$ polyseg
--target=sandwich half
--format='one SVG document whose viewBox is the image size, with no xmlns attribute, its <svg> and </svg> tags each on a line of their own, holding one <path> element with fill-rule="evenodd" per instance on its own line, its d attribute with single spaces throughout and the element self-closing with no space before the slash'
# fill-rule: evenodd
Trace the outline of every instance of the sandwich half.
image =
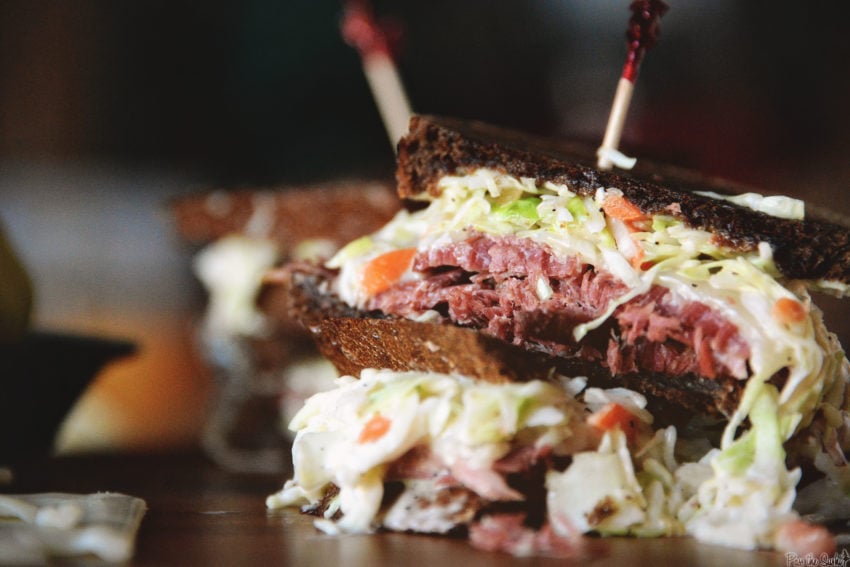
<svg viewBox="0 0 850 567">
<path fill-rule="evenodd" d="M 352 241 L 324 265 L 295 263 L 267 278 L 287 296 L 287 313 L 301 321 L 341 372 L 355 377 L 371 368 L 400 373 L 388 382 L 410 380 L 409 372 L 461 376 L 511 389 L 522 382 L 566 391 L 555 435 L 532 419 L 532 433 L 500 428 L 499 451 L 473 468 L 501 477 L 524 507 L 501 495 L 491 500 L 452 468 L 468 457 L 440 456 L 445 485 L 458 486 L 487 501 L 460 524 L 480 535 L 483 518 L 522 508 L 524 530 L 543 502 L 537 525 L 565 537 L 572 533 L 691 534 L 707 542 L 743 547 L 789 548 L 801 532 L 829 548 L 829 533 L 801 522 L 793 507 L 804 471 L 815 501 L 841 502 L 850 485 L 845 452 L 848 447 L 848 364 L 836 336 L 827 331 L 809 290 L 845 296 L 850 289 L 850 230 L 836 224 L 805 219 L 802 202 L 784 197 L 731 192 L 690 177 L 653 169 L 647 174 L 598 171 L 571 148 L 477 123 L 417 115 L 398 147 L 398 193 L 408 206 L 380 230 Z M 295 419 L 295 477 L 276 504 L 301 500 L 318 510 L 317 492 L 303 492 L 309 440 L 334 428 L 320 417 L 350 397 L 321 401 Z M 445 428 L 430 425 L 424 438 L 365 467 L 384 482 L 398 459 L 434 445 L 469 405 L 444 401 Z M 340 490 L 339 525 L 356 531 L 381 525 L 380 505 L 358 522 L 344 479 L 328 476 L 318 484 Z M 367 431 L 375 414 L 395 424 L 387 409 L 376 410 L 371 393 L 341 430 Z M 486 406 L 497 421 L 512 407 L 536 407 L 537 401 L 514 401 Z M 534 497 L 523 480 L 530 474 L 543 475 L 546 495 Z M 520 469 L 500 470 L 502 460 L 519 453 L 532 455 Z M 478 428 L 490 427 L 486 411 L 475 418 Z M 412 390 L 420 402 L 431 388 L 415 386 Z M 392 411 L 419 415 L 402 403 Z M 389 424 L 376 442 L 391 438 Z M 336 468 L 322 460 L 324 472 Z"/>
</svg>

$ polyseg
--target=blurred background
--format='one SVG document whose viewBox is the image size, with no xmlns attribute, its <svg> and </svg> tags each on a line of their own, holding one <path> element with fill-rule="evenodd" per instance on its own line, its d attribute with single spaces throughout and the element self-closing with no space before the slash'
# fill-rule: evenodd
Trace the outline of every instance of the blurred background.
<svg viewBox="0 0 850 567">
<path fill-rule="evenodd" d="M 391 178 L 394 156 L 355 52 L 338 34 L 342 5 L 338 0 L 246 0 L 239 2 L 1 0 L 0 5 L 0 222 L 34 282 L 33 327 L 133 341 L 137 353 L 109 364 L 76 405 L 58 437 L 58 450 L 175 448 L 193 445 L 203 422 L 211 390 L 209 376 L 194 354 L 192 327 L 203 299 L 190 267 L 190 252 L 175 236 L 166 204 L 175 197 L 204 189 L 310 183 L 351 176 Z M 850 73 L 850 44 L 841 2 L 670 0 L 659 42 L 644 61 L 621 146 L 629 155 L 652 157 L 802 198 L 844 214 L 850 214 Z M 624 34 L 630 13 L 628 0 L 533 0 L 497 2 L 490 0 L 375 1 L 375 12 L 398 29 L 397 64 L 415 111 L 484 120 L 546 135 L 600 142 L 625 54 Z"/>
</svg>

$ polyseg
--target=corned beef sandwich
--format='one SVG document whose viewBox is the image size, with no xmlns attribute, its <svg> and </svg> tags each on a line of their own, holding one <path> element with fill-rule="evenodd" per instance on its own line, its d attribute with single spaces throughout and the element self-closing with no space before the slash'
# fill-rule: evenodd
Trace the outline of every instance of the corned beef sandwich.
<svg viewBox="0 0 850 567">
<path fill-rule="evenodd" d="M 347 376 L 335 391 L 312 398 L 293 421 L 295 477 L 268 502 L 272 507 L 300 503 L 324 517 L 318 524 L 328 531 L 368 531 L 378 528 L 445 532 L 461 529 L 482 547 L 515 552 L 574 553 L 578 534 L 693 535 L 703 541 L 736 547 L 818 551 L 835 548 L 829 531 L 801 520 L 799 509 L 825 511 L 817 504 L 844 502 L 829 513 L 843 516 L 850 482 L 845 452 L 848 447 L 848 364 L 836 337 L 827 331 L 809 289 L 844 296 L 850 289 L 850 230 L 839 225 L 803 219 L 803 203 L 785 197 L 727 193 L 714 186 L 700 188 L 694 177 L 599 171 L 563 145 L 476 123 L 417 115 L 398 147 L 398 194 L 409 206 L 381 229 L 349 243 L 325 264 L 293 263 L 267 277 L 270 286 L 287 296 L 288 312 L 311 331 L 321 351 Z"/>
</svg>

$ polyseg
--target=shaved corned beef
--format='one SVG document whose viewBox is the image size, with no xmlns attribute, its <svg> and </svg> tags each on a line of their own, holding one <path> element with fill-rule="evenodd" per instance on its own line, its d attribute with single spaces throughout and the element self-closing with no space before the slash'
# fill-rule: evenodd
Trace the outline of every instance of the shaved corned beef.
<svg viewBox="0 0 850 567">
<path fill-rule="evenodd" d="M 498 237 L 473 232 L 468 239 L 436 247 L 414 257 L 414 269 L 421 275 L 420 279 L 401 281 L 372 299 L 367 308 L 413 319 L 432 310 L 447 322 L 480 330 L 511 343 L 561 356 L 598 358 L 598 351 L 575 343 L 571 334 L 576 326 L 601 316 L 612 302 L 628 292 L 628 286 L 611 274 L 582 263 L 578 257 L 560 257 L 543 244 L 512 236 Z M 617 308 L 612 317 L 612 326 L 600 328 L 583 342 L 593 343 L 604 333 L 612 335 L 598 344 L 601 350 L 608 341 L 606 359 L 611 374 L 620 375 L 644 370 L 675 375 L 694 374 L 709 378 L 722 376 L 746 379 L 749 348 L 734 324 L 704 304 L 677 298 L 666 288 L 654 285 L 648 292 L 632 299 Z"/>
<path fill-rule="evenodd" d="M 485 515 L 479 522 L 471 525 L 469 531 L 470 542 L 477 548 L 489 551 L 499 551 L 518 556 L 544 556 L 575 559 L 584 554 L 584 537 L 576 530 L 568 536 L 557 534 L 548 523 L 539 529 L 533 529 L 524 525 L 525 516 L 521 513 Z"/>
<path fill-rule="evenodd" d="M 626 369 L 621 364 L 622 359 L 631 360 L 630 367 L 673 374 L 693 373 L 714 379 L 724 368 L 729 375 L 743 380 L 747 375 L 746 361 L 750 355 L 748 346 L 738 333 L 737 327 L 702 303 L 690 302 L 683 304 L 675 302 L 669 290 L 656 285 L 647 293 L 637 297 L 621 306 L 615 313 L 621 331 L 619 339 L 609 341 L 608 362 L 613 373 L 621 373 Z"/>
</svg>

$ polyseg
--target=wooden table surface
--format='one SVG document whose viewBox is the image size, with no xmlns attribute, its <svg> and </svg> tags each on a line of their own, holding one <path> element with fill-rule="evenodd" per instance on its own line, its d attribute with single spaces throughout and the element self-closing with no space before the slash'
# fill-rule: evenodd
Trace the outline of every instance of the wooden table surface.
<svg viewBox="0 0 850 567">
<path fill-rule="evenodd" d="M 14 466 L 15 481 L 1 488 L 6 494 L 56 491 L 82 493 L 105 491 L 120 492 L 145 499 L 148 508 L 138 534 L 132 566 L 194 566 L 265 565 L 368 566 L 393 565 L 438 567 L 467 564 L 501 566 L 512 565 L 590 565 L 597 566 L 650 565 L 711 565 L 736 566 L 787 565 L 785 556 L 775 553 L 739 551 L 697 544 L 688 538 L 645 540 L 623 538 L 590 540 L 582 560 L 568 561 L 545 558 L 516 558 L 503 554 L 477 551 L 460 540 L 442 537 L 401 534 L 330 537 L 315 531 L 309 518 L 292 510 L 267 512 L 264 497 L 282 487 L 283 476 L 234 474 L 220 470 L 199 454 L 181 453 L 161 455 L 121 454 L 75 456 L 32 460 Z M 59 565 L 99 565 L 90 558 L 62 561 Z"/>
</svg>

